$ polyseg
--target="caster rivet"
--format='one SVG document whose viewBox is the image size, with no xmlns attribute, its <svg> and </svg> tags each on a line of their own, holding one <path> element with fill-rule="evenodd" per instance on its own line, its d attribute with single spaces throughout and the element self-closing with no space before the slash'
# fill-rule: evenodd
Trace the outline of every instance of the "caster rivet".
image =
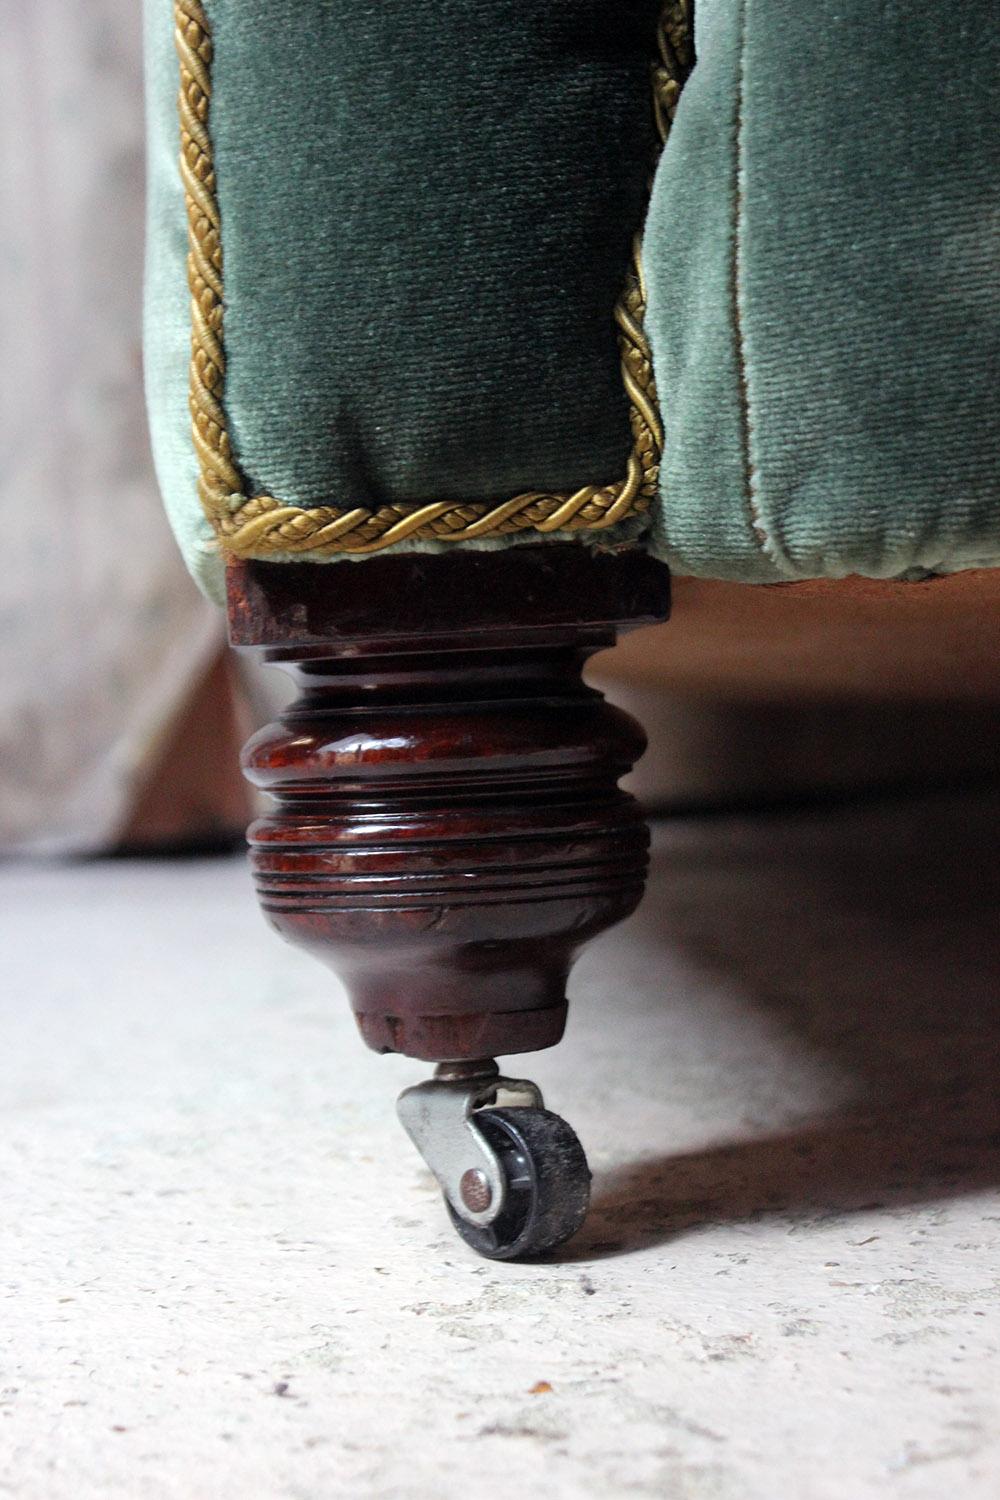
<svg viewBox="0 0 1000 1500">
<path fill-rule="evenodd" d="M 477 1168 L 470 1168 L 464 1172 L 460 1180 L 459 1187 L 462 1200 L 466 1207 L 473 1213 L 482 1213 L 489 1208 L 493 1195 L 490 1184 L 485 1173 Z"/>
</svg>

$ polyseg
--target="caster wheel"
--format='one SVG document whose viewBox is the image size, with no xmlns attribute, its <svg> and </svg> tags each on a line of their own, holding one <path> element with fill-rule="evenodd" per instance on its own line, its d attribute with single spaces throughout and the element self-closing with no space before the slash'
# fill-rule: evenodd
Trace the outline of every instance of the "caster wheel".
<svg viewBox="0 0 1000 1500">
<path fill-rule="evenodd" d="M 583 1224 L 589 1205 L 591 1176 L 584 1151 L 572 1128 L 559 1116 L 542 1108 L 517 1107 L 478 1110 L 474 1117 L 476 1125 L 496 1153 L 506 1182 L 506 1202 L 495 1221 L 482 1227 L 463 1220 L 450 1203 L 446 1203 L 454 1227 L 465 1242 L 484 1257 L 501 1260 L 531 1259 L 545 1254 L 570 1238 Z"/>
</svg>

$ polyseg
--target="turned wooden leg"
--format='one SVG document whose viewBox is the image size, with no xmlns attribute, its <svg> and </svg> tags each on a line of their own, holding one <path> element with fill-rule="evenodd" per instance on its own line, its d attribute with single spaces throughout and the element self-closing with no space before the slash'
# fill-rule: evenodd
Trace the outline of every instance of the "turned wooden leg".
<svg viewBox="0 0 1000 1500">
<path fill-rule="evenodd" d="M 634 801 L 615 785 L 645 746 L 639 726 L 581 684 L 580 669 L 594 645 L 470 650 L 457 638 L 428 653 L 313 659 L 292 667 L 301 693 L 279 722 L 259 732 L 246 747 L 243 766 L 251 780 L 277 800 L 277 809 L 250 828 L 251 860 L 261 904 L 274 928 L 333 967 L 347 987 L 362 1035 L 371 1047 L 436 1061 L 531 1051 L 555 1044 L 564 1032 L 568 968 L 585 940 L 633 911 L 641 895 L 647 860 L 647 831 Z"/>
<path fill-rule="evenodd" d="M 329 964 L 346 986 L 363 1038 L 373 1048 L 451 1065 L 443 1104 L 440 1087 L 428 1107 L 448 1109 L 448 1091 L 486 1075 L 493 1056 L 542 1049 L 560 1040 L 565 1023 L 567 973 L 585 941 L 632 912 L 642 895 L 649 835 L 637 804 L 616 785 L 645 747 L 640 727 L 581 681 L 586 657 L 614 641 L 615 626 L 663 617 L 667 598 L 665 570 L 639 554 L 593 556 L 581 548 L 551 545 L 491 553 L 385 558 L 359 565 L 232 564 L 229 577 L 231 638 L 292 672 L 300 693 L 278 722 L 256 733 L 244 751 L 245 774 L 277 804 L 249 830 L 252 866 L 262 906 L 274 929 Z M 487 1156 L 472 1198 L 498 1187 L 503 1141 Z M 561 1138 L 551 1149 L 564 1162 L 571 1147 Z M 478 1212 L 465 1205 L 463 1234 Z M 428 1126 L 410 1121 L 415 1140 Z"/>
<path fill-rule="evenodd" d="M 252 864 L 262 905 L 274 928 L 333 967 L 346 986 L 364 1039 L 374 1048 L 436 1061 L 478 1058 L 540 1049 L 558 1042 L 565 1024 L 567 972 L 584 942 L 633 910 L 641 895 L 647 859 L 647 830 L 634 800 L 616 785 L 645 747 L 639 725 L 581 682 L 586 657 L 615 639 L 610 607 L 662 613 L 662 570 L 644 558 L 600 559 L 607 577 L 594 579 L 591 557 L 582 553 L 591 595 L 580 598 L 549 553 L 566 551 L 552 546 L 509 553 L 382 559 L 357 566 L 234 564 L 229 577 L 233 639 L 291 670 L 301 691 L 279 722 L 256 734 L 244 751 L 245 773 L 278 804 L 249 830 Z M 504 625 L 493 626 L 502 588 L 511 592 Z M 414 567 L 426 576 L 399 593 Z M 645 596 L 659 583 L 658 608 Z M 532 597 L 547 584 L 559 593 Z"/>
</svg>

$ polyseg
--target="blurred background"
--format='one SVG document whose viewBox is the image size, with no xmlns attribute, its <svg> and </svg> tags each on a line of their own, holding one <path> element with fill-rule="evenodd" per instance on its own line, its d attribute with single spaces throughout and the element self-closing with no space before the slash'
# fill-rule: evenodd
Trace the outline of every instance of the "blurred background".
<svg viewBox="0 0 1000 1500">
<path fill-rule="evenodd" d="M 231 775 L 238 736 L 233 721 L 237 696 L 223 657 L 223 627 L 217 611 L 201 599 L 180 561 L 159 504 L 147 439 L 142 386 L 141 313 L 144 224 L 141 6 L 110 0 L 69 7 L 47 0 L 25 7 L 4 1 L 0 69 L 6 121 L 0 139 L 0 505 L 5 541 L 2 598 L 3 671 L 0 722 L 0 837 L 5 852 L 64 854 L 101 850 L 132 842 L 161 843 L 216 838 L 241 823 L 244 805 Z"/>
<path fill-rule="evenodd" d="M 90 0 L 86 6 L 4 0 L 0 67 L 6 124 L 0 140 L 0 499 L 5 557 L 0 605 L 4 656 L 0 690 L 0 847 L 8 855 L 66 856 L 116 850 L 231 848 L 240 841 L 251 805 L 238 771 L 238 745 L 284 695 L 279 673 L 261 673 L 227 653 L 220 613 L 200 597 L 180 562 L 160 507 L 147 440 L 141 377 L 141 297 L 144 214 L 140 8 L 120 0 Z M 633 781 L 650 808 L 687 811 L 844 795 L 858 790 L 953 785 L 996 777 L 1000 768 L 1000 588 L 988 573 L 916 585 L 850 584 L 757 588 L 677 580 L 673 622 L 635 635 L 594 663 L 592 678 L 641 717 L 652 746 Z"/>
</svg>

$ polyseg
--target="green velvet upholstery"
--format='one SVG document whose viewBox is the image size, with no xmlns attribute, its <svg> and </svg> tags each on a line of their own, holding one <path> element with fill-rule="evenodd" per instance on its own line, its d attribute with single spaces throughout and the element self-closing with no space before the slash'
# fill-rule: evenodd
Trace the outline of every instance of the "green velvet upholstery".
<svg viewBox="0 0 1000 1500">
<path fill-rule="evenodd" d="M 612 317 L 642 205 L 652 141 L 649 75 L 658 0 L 225 0 L 207 0 L 215 37 L 212 121 L 225 256 L 226 409 L 237 456 L 250 486 L 299 505 L 504 499 L 526 489 L 608 482 L 622 474 L 630 439 Z M 648 314 L 667 443 L 651 545 L 677 572 L 760 583 L 859 574 L 906 578 L 1000 563 L 1000 141 L 996 105 L 1000 47 L 995 0 L 938 8 L 884 0 L 697 0 L 695 65 L 656 176 L 645 236 Z M 157 470 L 181 547 L 204 588 L 219 596 L 222 556 L 199 506 L 187 403 L 189 305 L 184 268 L 188 235 L 178 166 L 177 71 L 170 0 L 146 0 L 150 144 L 147 378 Z M 601 545 L 637 535 L 642 522 L 595 534 Z M 475 546 L 540 540 L 532 532 Z"/>
<path fill-rule="evenodd" d="M 628 270 L 632 237 L 642 222 L 655 139 L 650 80 L 659 0 L 386 0 L 360 6 L 355 0 L 207 0 L 214 46 L 210 119 L 224 250 L 226 377 L 224 399 L 233 446 L 249 490 L 301 506 L 510 499 L 521 492 L 614 482 L 624 474 L 632 439 L 613 314 Z M 154 371 L 175 357 L 189 313 L 182 268 L 185 230 L 177 176 L 176 67 L 167 0 L 148 0 L 153 215 L 148 333 L 152 404 L 162 478 L 190 550 L 191 464 L 176 474 L 177 434 L 187 425 L 177 389 L 163 390 Z M 605 544 L 636 529 L 628 524 L 600 535 Z"/>
<path fill-rule="evenodd" d="M 996 0 L 970 0 L 952 7 L 915 5 L 902 0 L 697 0 L 697 66 L 687 84 L 655 183 L 646 238 L 650 333 L 667 440 L 655 548 L 680 573 L 758 582 L 846 575 L 912 577 L 1000 563 L 1000 37 Z"/>
<path fill-rule="evenodd" d="M 654 46 L 655 0 L 611 4 L 606 0 L 328 0 L 209 0 L 215 47 L 212 122 L 225 250 L 227 385 L 231 427 L 250 486 L 304 505 L 341 500 L 503 499 L 534 487 L 569 488 L 624 472 L 630 433 L 612 315 L 623 285 L 631 236 L 641 221 L 652 138 L 648 73 Z"/>
</svg>

